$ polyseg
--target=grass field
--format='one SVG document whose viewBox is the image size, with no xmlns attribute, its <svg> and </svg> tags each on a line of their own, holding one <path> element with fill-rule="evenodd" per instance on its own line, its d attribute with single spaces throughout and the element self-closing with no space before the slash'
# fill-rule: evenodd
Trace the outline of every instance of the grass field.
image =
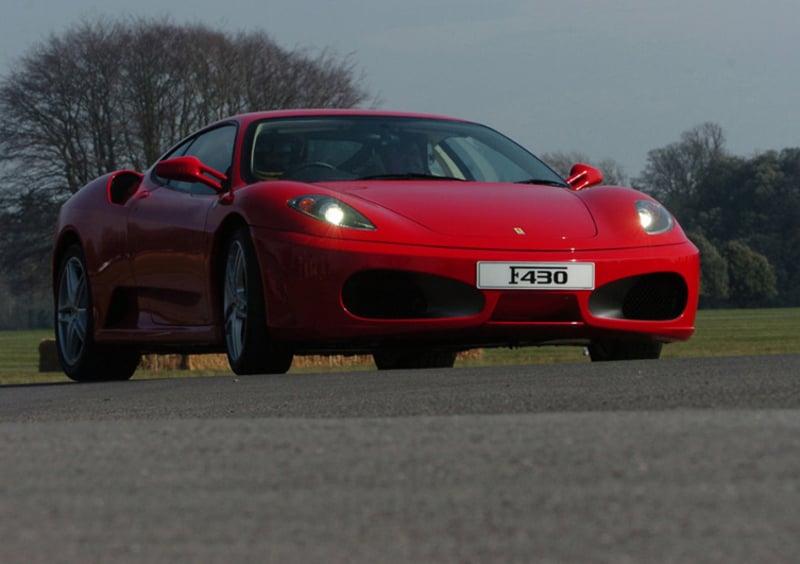
<svg viewBox="0 0 800 564">
<path fill-rule="evenodd" d="M 692 339 L 686 342 L 670 344 L 664 348 L 662 358 L 675 358 L 772 354 L 800 354 L 800 308 L 733 310 L 708 310 L 699 312 L 696 324 L 696 332 Z M 52 337 L 52 331 L 0 331 L 0 384 L 10 384 L 69 381 L 63 374 L 55 372 L 38 373 L 38 346 L 40 339 Z M 461 361 L 456 365 L 499 365 L 565 362 L 590 362 L 580 347 L 527 347 L 518 349 L 487 349 L 480 360 Z M 228 371 L 150 371 L 138 370 L 134 378 L 178 376 L 201 376 L 230 375 Z M 349 369 L 345 366 L 333 368 L 328 367 L 293 369 L 292 372 L 323 371 Z"/>
</svg>

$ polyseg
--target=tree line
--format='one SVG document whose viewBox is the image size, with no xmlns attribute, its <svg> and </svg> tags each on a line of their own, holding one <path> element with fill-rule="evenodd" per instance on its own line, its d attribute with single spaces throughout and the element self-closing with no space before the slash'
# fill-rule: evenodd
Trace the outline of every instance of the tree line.
<svg viewBox="0 0 800 564">
<path fill-rule="evenodd" d="M 282 49 L 265 32 L 226 33 L 201 25 L 178 25 L 169 21 L 141 19 L 86 20 L 32 48 L 0 83 L 0 167 L 4 180 L 0 187 L 0 328 L 43 327 L 52 324 L 49 278 L 52 231 L 59 206 L 92 178 L 124 167 L 143 171 L 177 140 L 212 121 L 242 112 L 296 107 L 347 108 L 373 102 L 352 59 L 321 51 Z M 597 163 L 610 183 L 629 184 L 658 198 L 672 211 L 702 253 L 701 305 L 707 307 L 800 306 L 800 148 L 766 152 L 745 158 L 728 153 L 722 128 L 708 122 L 685 132 L 675 143 L 650 151 L 642 174 L 630 181 L 621 166 L 609 159 Z M 541 155 L 565 175 L 573 162 L 592 162 L 579 152 Z"/>
</svg>

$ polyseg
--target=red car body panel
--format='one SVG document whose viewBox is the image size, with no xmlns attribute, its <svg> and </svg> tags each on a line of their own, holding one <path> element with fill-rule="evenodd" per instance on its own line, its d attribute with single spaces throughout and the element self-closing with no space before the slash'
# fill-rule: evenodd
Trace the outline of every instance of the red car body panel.
<svg viewBox="0 0 800 564">
<path fill-rule="evenodd" d="M 58 221 L 54 252 L 54 270 L 66 246 L 77 241 L 83 248 L 91 282 L 95 339 L 99 343 L 130 343 L 144 350 L 181 349 L 223 350 L 224 344 L 220 291 L 222 234 L 233 221 L 248 226 L 261 269 L 269 334 L 300 352 L 370 351 L 392 342 L 459 347 L 543 344 L 584 344 L 602 336 L 634 336 L 666 342 L 687 339 L 693 334 L 699 282 L 699 253 L 678 226 L 655 237 L 644 232 L 632 207 L 634 202 L 651 198 L 628 188 L 601 186 L 572 191 L 565 187 L 501 183 L 409 180 L 365 180 L 314 182 L 283 180 L 249 182 L 240 168 L 249 125 L 262 119 L 340 115 L 433 116 L 326 110 L 248 114 L 227 120 L 239 128 L 226 193 L 186 194 L 155 182 L 152 170 L 142 175 L 127 170 L 101 177 L 83 188 L 64 205 Z M 363 316 L 353 310 L 348 283 L 363 272 L 400 273 L 416 281 L 419 276 L 448 312 L 420 317 Z M 594 289 L 564 291 L 552 290 L 476 289 L 479 261 L 534 263 L 594 263 Z M 669 276 L 685 285 L 685 305 L 669 319 L 633 319 L 603 305 L 635 282 L 646 276 Z M 287 201 L 306 194 L 328 195 L 355 208 L 377 226 L 373 231 L 332 226 L 289 208 Z M 450 293 L 466 296 L 463 308 Z"/>
</svg>

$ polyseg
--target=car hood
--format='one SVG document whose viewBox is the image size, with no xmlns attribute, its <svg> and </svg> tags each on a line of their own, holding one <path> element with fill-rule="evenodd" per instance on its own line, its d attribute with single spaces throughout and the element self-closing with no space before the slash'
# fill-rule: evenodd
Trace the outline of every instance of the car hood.
<svg viewBox="0 0 800 564">
<path fill-rule="evenodd" d="M 566 243 L 594 238 L 597 233 L 596 225 L 587 207 L 575 193 L 565 188 L 537 185 L 437 181 L 427 182 L 384 181 L 372 183 L 336 187 L 343 192 L 388 209 L 433 231 L 446 236 L 471 239 L 512 240 L 522 243 L 523 238 L 541 243 L 551 241 L 561 248 Z"/>
</svg>

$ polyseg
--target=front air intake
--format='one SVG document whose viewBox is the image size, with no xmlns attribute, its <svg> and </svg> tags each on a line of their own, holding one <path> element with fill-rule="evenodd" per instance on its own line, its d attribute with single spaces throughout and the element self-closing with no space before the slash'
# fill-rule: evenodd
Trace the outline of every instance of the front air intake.
<svg viewBox="0 0 800 564">
<path fill-rule="evenodd" d="M 475 315 L 483 309 L 484 301 L 482 294 L 475 288 L 456 280 L 428 274 L 395 270 L 369 270 L 357 273 L 346 281 L 342 294 L 343 305 L 353 315 L 364 318 L 379 319 L 414 319 L 460 317 Z"/>
<path fill-rule="evenodd" d="M 683 278 L 676 273 L 655 273 L 619 280 L 600 287 L 593 292 L 589 301 L 589 308 L 593 315 L 600 317 L 648 321 L 663 321 L 675 319 L 685 310 L 688 299 L 688 288 Z"/>
</svg>

